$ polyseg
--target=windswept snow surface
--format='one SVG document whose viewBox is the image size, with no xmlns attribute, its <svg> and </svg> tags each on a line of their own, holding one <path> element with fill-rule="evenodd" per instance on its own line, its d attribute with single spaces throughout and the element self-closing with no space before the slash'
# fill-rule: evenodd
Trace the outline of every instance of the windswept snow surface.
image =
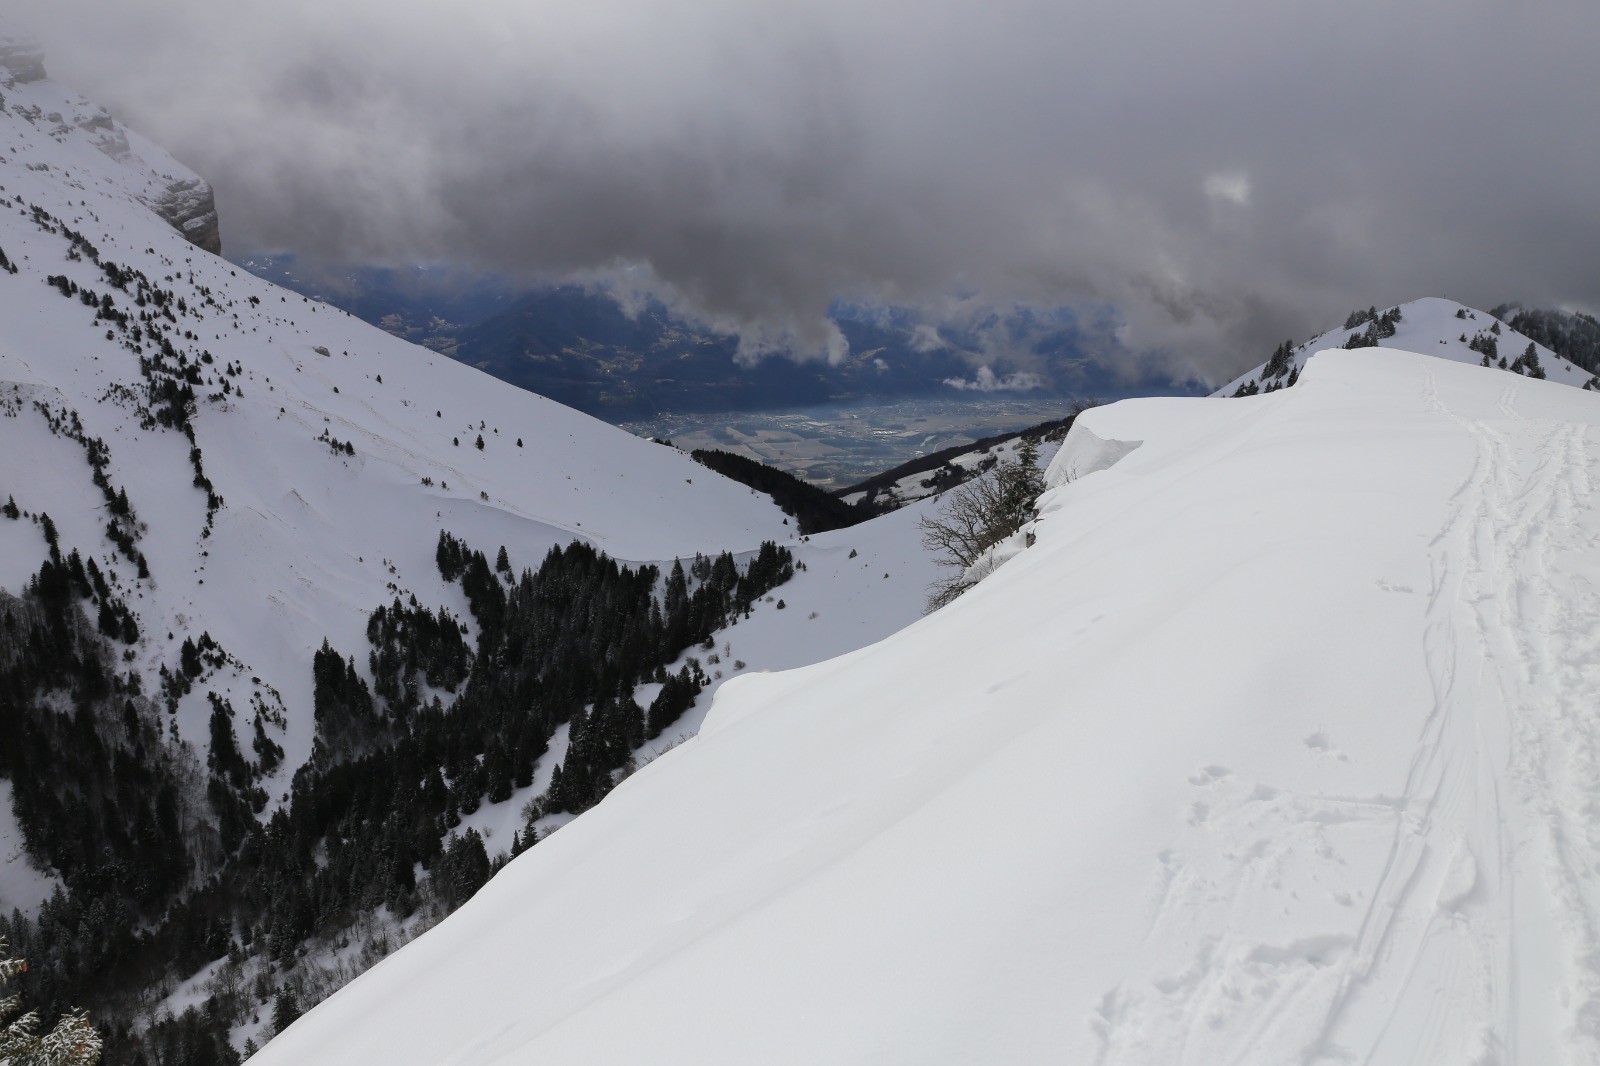
<svg viewBox="0 0 1600 1066">
<path fill-rule="evenodd" d="M 1107 1064 L 1592 1063 L 1600 1060 L 1600 737 L 1600 525 L 1590 472 L 1600 468 L 1600 396 L 1559 385 L 1391 350 L 1318 354 L 1296 388 L 1250 399 L 1127 401 L 1082 415 L 1057 464 L 1070 463 L 1081 434 L 1141 445 L 1046 494 L 1037 543 L 950 607 L 873 646 L 816 666 L 725 683 L 699 736 L 630 778 L 599 806 L 515 861 L 462 910 L 309 1013 L 263 1051 L 258 1063 L 1103 1063 Z"/>
</svg>

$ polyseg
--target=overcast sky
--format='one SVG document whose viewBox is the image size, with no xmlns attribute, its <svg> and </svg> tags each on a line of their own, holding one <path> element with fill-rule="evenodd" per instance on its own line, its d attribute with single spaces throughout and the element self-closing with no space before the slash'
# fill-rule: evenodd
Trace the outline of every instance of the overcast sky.
<svg viewBox="0 0 1600 1066">
<path fill-rule="evenodd" d="M 1214 380 L 1263 359 L 1276 341 L 1336 325 L 1349 308 L 1443 294 L 1482 306 L 1510 299 L 1594 307 L 1600 265 L 1600 5 L 1593 0 L 1319 2 L 1004 0 L 478 0 L 472 4 L 402 0 L 7 0 L 47 46 L 52 74 L 112 108 L 215 182 L 229 245 L 403 261 L 439 257 L 544 276 L 630 272 L 715 321 L 769 342 L 838 351 L 823 314 L 834 296 L 934 307 L 1015 302 L 1117 309 L 1121 347 Z"/>
</svg>

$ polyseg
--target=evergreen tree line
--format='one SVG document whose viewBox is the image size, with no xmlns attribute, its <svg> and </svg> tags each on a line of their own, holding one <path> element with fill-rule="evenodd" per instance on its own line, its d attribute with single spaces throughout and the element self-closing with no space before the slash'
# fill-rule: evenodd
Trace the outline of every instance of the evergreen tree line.
<svg viewBox="0 0 1600 1066">
<path fill-rule="evenodd" d="M 1357 311 L 1347 318 L 1345 328 L 1354 328 L 1365 321 L 1367 328 L 1361 333 L 1352 335 L 1342 347 L 1349 349 L 1356 349 L 1364 347 L 1376 347 L 1383 340 L 1394 336 L 1397 331 L 1395 324 L 1401 320 L 1402 315 L 1398 306 L 1379 314 L 1374 307 L 1363 312 Z"/>
<path fill-rule="evenodd" d="M 1600 372 L 1600 320 L 1585 313 L 1571 313 L 1555 310 L 1521 308 L 1516 305 L 1503 305 L 1492 310 L 1495 316 L 1505 321 L 1514 330 L 1592 374 Z"/>
<path fill-rule="evenodd" d="M 11 781 L 13 805 L 30 857 L 58 873 L 62 884 L 31 921 L 18 912 L 0 916 L 0 935 L 32 964 L 17 980 L 31 1005 L 50 1017 L 87 1005 L 105 1033 L 123 1032 L 107 1062 L 181 1061 L 141 1058 L 126 1026 L 142 992 L 170 972 L 192 972 L 226 950 L 225 928 L 207 920 L 202 902 L 208 888 L 194 885 L 195 873 L 219 855 L 217 836 L 196 806 L 193 773 L 161 738 L 158 706 L 139 692 L 136 675 L 118 675 L 113 645 L 87 621 L 82 590 L 73 579 L 45 578 L 19 598 L 0 591 L 0 777 Z M 67 566 L 47 561 L 42 571 L 61 574 Z"/>
<path fill-rule="evenodd" d="M 419 605 L 413 595 L 405 606 L 397 596 L 390 607 L 378 607 L 370 617 L 366 635 L 373 648 L 369 654 L 369 671 L 376 680 L 375 693 L 399 717 L 405 719 L 422 707 L 422 685 L 453 692 L 467 678 L 473 654 L 464 637 L 465 627 L 442 606 L 435 612 Z"/>
<path fill-rule="evenodd" d="M 1481 366 L 1486 367 L 1496 367 L 1536 379 L 1545 379 L 1547 375 L 1538 357 L 1536 345 L 1531 341 L 1522 353 L 1508 365 L 1505 357 L 1499 354 L 1497 341 L 1498 327 L 1498 322 L 1490 333 L 1477 333 L 1469 343 L 1469 349 L 1482 353 Z"/>
<path fill-rule="evenodd" d="M 316 754 L 293 778 L 289 801 L 261 825 L 254 815 L 266 802 L 258 782 L 283 756 L 256 718 L 251 760 L 229 701 L 210 692 L 210 763 L 186 770 L 161 742 L 158 707 L 116 674 L 113 646 L 86 621 L 93 580 L 79 579 L 54 545 L 42 580 L 0 612 L 4 691 L 21 698 L 5 701 L 0 773 L 16 782 L 17 810 L 40 859 L 62 873 L 65 886 L 31 922 L 18 914 L 0 920 L 0 933 L 38 965 L 29 998 L 48 1012 L 86 1005 L 107 1038 L 107 1062 L 236 1062 L 226 1036 L 247 1004 L 211 1002 L 138 1032 L 131 1027 L 144 989 L 226 955 L 259 954 L 287 968 L 307 938 L 335 935 L 380 905 L 402 919 L 422 908 L 441 916 L 468 899 L 495 871 L 481 836 L 460 829 L 462 817 L 527 787 L 556 727 L 571 721 L 571 741 L 545 809 L 582 811 L 609 791 L 640 744 L 676 723 L 707 681 L 697 663 L 669 673 L 665 665 L 743 614 L 794 570 L 790 553 L 769 542 L 742 568 L 727 552 L 670 568 L 622 566 L 584 543 L 553 548 L 538 569 L 514 578 L 503 551 L 494 566 L 452 536 L 440 535 L 440 572 L 463 585 L 478 632 L 475 652 L 450 612 L 395 602 L 373 611 L 368 628 L 373 686 L 327 641 L 312 657 Z M 171 682 L 192 686 L 224 653 L 206 635 L 184 641 Z M 653 679 L 662 687 L 647 709 L 632 701 L 635 686 Z M 61 712 L 49 694 L 70 693 L 76 710 Z M 531 832 L 512 841 L 517 852 L 536 839 Z M 447 708 L 438 693 L 459 692 Z"/>
<path fill-rule="evenodd" d="M 851 526 L 869 517 L 867 513 L 844 502 L 835 496 L 791 474 L 750 458 L 721 450 L 697 449 L 689 453 L 695 461 L 720 474 L 770 496 L 785 513 L 795 519 L 800 533 L 807 535 Z"/>
<path fill-rule="evenodd" d="M 1269 378 L 1275 380 L 1281 379 L 1293 369 L 1294 344 L 1292 339 L 1283 342 L 1276 348 L 1263 369 L 1261 377 L 1264 381 Z"/>
<path fill-rule="evenodd" d="M 1294 386 L 1298 380 L 1300 369 L 1294 362 L 1294 344 L 1292 339 L 1283 342 L 1276 348 L 1263 368 L 1258 379 L 1252 378 L 1240 384 L 1232 395 L 1235 398 L 1267 393 Z"/>
</svg>

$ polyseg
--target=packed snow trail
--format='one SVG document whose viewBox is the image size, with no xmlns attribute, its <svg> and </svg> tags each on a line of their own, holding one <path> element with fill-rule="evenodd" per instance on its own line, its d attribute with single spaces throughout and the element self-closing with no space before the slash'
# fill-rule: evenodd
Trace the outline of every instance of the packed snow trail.
<svg viewBox="0 0 1600 1066">
<path fill-rule="evenodd" d="M 1137 400 L 1087 412 L 1057 456 L 1035 543 L 952 606 L 875 645 L 816 667 L 730 681 L 697 736 L 628 780 L 597 807 L 514 862 L 461 911 L 308 1014 L 263 1051 L 261 1061 L 680 1063 L 1094 1063 L 1141 1066 L 1373 1063 L 1579 1064 L 1600 1061 L 1600 756 L 1600 514 L 1592 501 L 1600 396 L 1392 350 L 1318 355 L 1295 388 L 1247 400 Z"/>
<path fill-rule="evenodd" d="M 1445 524 L 1432 540 L 1423 651 L 1434 695 L 1400 795 L 1345 798 L 1292 794 L 1271 785 L 1229 785 L 1225 769 L 1203 770 L 1194 783 L 1221 801 L 1196 805 L 1196 821 L 1230 820 L 1229 846 L 1250 833 L 1268 833 L 1250 848 L 1210 857 L 1217 869 L 1201 883 L 1222 893 L 1185 891 L 1198 875 L 1174 870 L 1152 934 L 1195 927 L 1225 930 L 1219 939 L 1204 938 L 1193 963 L 1132 1004 L 1107 995 L 1106 1063 L 1336 1062 L 1391 1063 L 1600 1062 L 1594 871 L 1600 870 L 1593 796 L 1600 779 L 1593 712 L 1600 604 L 1591 581 L 1576 576 L 1559 591 L 1551 575 L 1562 557 L 1593 557 L 1596 525 L 1577 520 L 1592 495 L 1588 468 L 1598 460 L 1586 425 L 1531 422 L 1517 412 L 1518 383 L 1499 390 L 1493 419 L 1459 415 L 1439 397 L 1435 373 L 1423 371 L 1424 406 L 1470 436 L 1474 450 L 1473 469 L 1451 498 Z M 1391 839 L 1380 875 L 1352 878 L 1338 898 L 1362 902 L 1356 934 L 1327 933 L 1275 947 L 1232 936 L 1264 880 L 1297 860 L 1310 832 L 1318 857 L 1345 862 L 1321 837 L 1332 824 L 1385 830 Z M 1519 990 L 1517 972 L 1556 975 L 1549 943 L 1518 945 L 1518 900 L 1543 897 L 1547 906 L 1523 909 L 1553 922 L 1550 941 L 1571 943 L 1566 978 Z M 1507 843 L 1508 818 L 1519 829 L 1525 855 Z M 1313 1034 L 1302 1021 L 1320 1014 L 1326 1019 Z M 1307 746 L 1325 751 L 1326 739 L 1313 734 Z M 1550 751 L 1565 752 L 1565 766 L 1551 765 Z M 1547 991 L 1566 987 L 1565 1006 Z"/>
</svg>

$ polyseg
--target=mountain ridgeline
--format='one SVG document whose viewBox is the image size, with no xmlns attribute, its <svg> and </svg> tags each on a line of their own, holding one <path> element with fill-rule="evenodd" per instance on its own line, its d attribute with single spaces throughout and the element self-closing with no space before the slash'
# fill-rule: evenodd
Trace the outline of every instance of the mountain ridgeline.
<svg viewBox="0 0 1600 1066">
<path fill-rule="evenodd" d="M 1267 361 L 1214 391 L 1213 396 L 1245 397 L 1269 393 L 1295 385 L 1312 355 L 1329 348 L 1352 350 L 1370 347 L 1411 351 L 1591 390 L 1600 390 L 1600 378 L 1593 369 L 1600 331 L 1587 316 L 1547 311 L 1521 311 L 1509 320 L 1444 299 L 1423 298 L 1383 310 L 1373 307 L 1351 311 L 1340 328 L 1329 330 L 1299 345 L 1288 339 L 1277 347 Z M 1496 310 L 1506 312 L 1513 304 Z"/>
</svg>

